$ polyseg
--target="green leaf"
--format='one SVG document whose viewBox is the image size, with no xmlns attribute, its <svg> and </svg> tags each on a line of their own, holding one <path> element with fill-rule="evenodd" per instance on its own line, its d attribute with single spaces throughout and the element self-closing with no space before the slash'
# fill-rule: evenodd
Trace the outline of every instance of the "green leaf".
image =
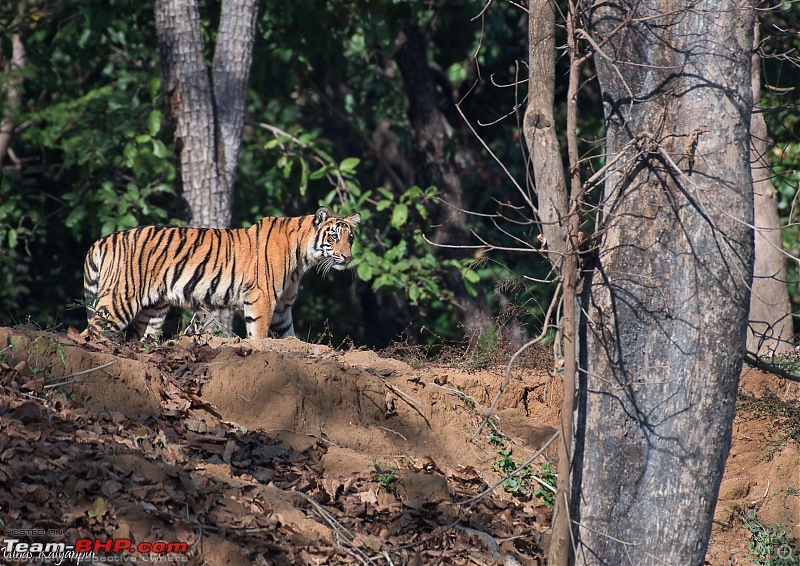
<svg viewBox="0 0 800 566">
<path fill-rule="evenodd" d="M 74 207 L 70 212 L 66 218 L 64 222 L 65 226 L 71 228 L 79 224 L 84 218 L 87 210 L 83 207 Z"/>
<path fill-rule="evenodd" d="M 152 110 L 149 115 L 148 120 L 148 130 L 150 135 L 154 136 L 158 133 L 160 129 L 161 119 L 161 115 L 160 111 L 156 110 Z"/>
<path fill-rule="evenodd" d="M 355 171 L 355 169 L 360 162 L 360 159 L 355 157 L 350 157 L 345 159 L 340 163 L 339 168 L 341 172 L 346 173 L 351 173 Z"/>
<path fill-rule="evenodd" d="M 478 283 L 480 280 L 480 276 L 475 270 L 471 269 L 467 269 L 464 273 L 464 279 L 471 283 Z"/>
<path fill-rule="evenodd" d="M 301 171 L 301 175 L 299 191 L 301 196 L 305 196 L 307 189 L 309 177 L 308 163 L 304 159 L 300 159 Z"/>
<path fill-rule="evenodd" d="M 408 207 L 404 204 L 399 204 L 395 206 L 392 215 L 391 224 L 394 228 L 398 228 L 402 226 L 406 223 L 408 216 Z"/>
<path fill-rule="evenodd" d="M 369 264 L 362 262 L 357 267 L 356 271 L 359 278 L 364 281 L 368 281 L 372 279 L 373 273 L 372 267 Z"/>
<path fill-rule="evenodd" d="M 161 159 L 166 158 L 169 152 L 166 146 L 162 141 L 157 139 L 153 139 L 152 142 L 153 150 L 153 154 L 157 157 Z"/>
<path fill-rule="evenodd" d="M 138 220 L 133 214 L 129 213 L 122 216 L 119 221 L 119 224 L 121 228 L 125 229 L 134 227 L 138 225 Z"/>
<path fill-rule="evenodd" d="M 135 159 L 137 151 L 135 146 L 131 143 L 127 143 L 123 149 L 123 154 L 127 161 L 128 165 L 132 164 Z"/>
<path fill-rule="evenodd" d="M 17 233 L 15 229 L 11 228 L 8 232 L 8 244 L 10 249 L 16 248 L 18 241 Z"/>
<path fill-rule="evenodd" d="M 312 180 L 317 180 L 323 177 L 329 172 L 330 168 L 329 166 L 325 165 L 310 174 L 309 177 Z"/>
<path fill-rule="evenodd" d="M 409 288 L 408 293 L 408 295 L 410 300 L 412 304 L 416 304 L 420 296 L 420 292 L 419 288 L 415 285 L 413 285 Z"/>
</svg>

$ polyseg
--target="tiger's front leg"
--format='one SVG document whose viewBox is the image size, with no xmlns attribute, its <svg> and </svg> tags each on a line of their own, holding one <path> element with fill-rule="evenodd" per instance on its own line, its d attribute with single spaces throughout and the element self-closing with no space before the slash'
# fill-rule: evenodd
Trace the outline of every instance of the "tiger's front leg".
<svg viewBox="0 0 800 566">
<path fill-rule="evenodd" d="M 274 304 L 270 298 L 261 293 L 249 296 L 245 302 L 243 310 L 247 333 L 247 337 L 251 339 L 262 339 L 267 337 L 274 309 Z"/>
</svg>

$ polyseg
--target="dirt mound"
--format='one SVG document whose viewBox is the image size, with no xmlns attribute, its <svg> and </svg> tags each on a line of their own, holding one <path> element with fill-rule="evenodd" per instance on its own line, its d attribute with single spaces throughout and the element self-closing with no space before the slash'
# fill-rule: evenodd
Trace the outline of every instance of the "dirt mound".
<svg viewBox="0 0 800 566">
<path fill-rule="evenodd" d="M 492 424 L 468 443 L 504 380 L 503 368 L 471 373 L 449 367 L 415 366 L 362 349 L 343 352 L 293 339 L 256 341 L 212 337 L 184 338 L 165 344 L 81 345 L 79 337 L 0 327 L 0 479 L 12 488 L 0 496 L 0 516 L 8 527 L 57 529 L 49 539 L 69 543 L 86 536 L 187 542 L 188 563 L 227 564 L 342 563 L 542 563 L 546 552 L 549 510 L 533 492 L 548 493 L 532 478 L 492 490 L 475 504 L 469 499 L 500 481 L 503 465 L 522 462 L 545 445 L 558 422 L 560 383 L 544 370 L 516 369 L 498 404 Z M 796 441 L 781 441 L 768 415 L 740 412 L 735 424 L 732 449 L 722 486 L 708 558 L 708 564 L 748 563 L 751 535 L 740 518 L 755 511 L 762 524 L 786 522 L 788 508 L 796 526 L 800 462 Z M 749 369 L 743 373 L 743 392 L 757 396 L 768 390 L 779 399 L 798 398 L 800 387 Z M 556 454 L 553 444 L 531 466 L 533 473 Z"/>
<path fill-rule="evenodd" d="M 327 473 L 341 477 L 363 472 L 371 458 L 426 457 L 450 466 L 474 466 L 481 468 L 493 459 L 494 451 L 490 449 L 478 454 L 473 453 L 468 438 L 474 433 L 477 422 L 458 387 L 463 388 L 481 405 L 489 404 L 498 387 L 498 372 L 484 372 L 471 375 L 442 368 L 415 370 L 403 362 L 384 359 L 369 351 L 338 352 L 290 339 L 231 345 L 220 342 L 220 353 L 208 366 L 208 380 L 203 387 L 203 399 L 213 404 L 224 418 L 251 429 L 259 429 L 294 447 L 307 446 L 310 439 L 323 438 L 331 445 L 323 462 Z M 556 409 L 530 399 L 530 405 L 536 405 L 533 417 L 520 404 L 526 396 L 526 384 L 541 383 L 547 375 L 523 376 L 520 372 L 511 383 L 499 406 L 498 417 L 501 430 L 516 437 L 520 450 L 535 451 L 553 434 L 554 429 L 542 423 L 541 415 L 553 416 Z"/>
<path fill-rule="evenodd" d="M 0 403 L 0 477 L 14 487 L 0 496 L 0 517 L 12 528 L 46 527 L 58 531 L 46 541 L 70 543 L 80 538 L 106 537 L 187 542 L 190 564 L 369 563 L 541 563 L 550 510 L 531 495 L 537 486 L 529 480 L 516 491 L 529 497 L 513 498 L 499 487 L 479 501 L 469 501 L 502 477 L 494 467 L 500 448 L 519 461 L 538 451 L 553 433 L 542 416 L 553 417 L 558 403 L 546 372 L 519 371 L 512 378 L 492 426 L 493 442 L 485 429 L 474 445 L 467 442 L 479 423 L 478 412 L 490 402 L 504 378 L 498 370 L 470 374 L 447 368 L 420 369 L 364 351 L 339 352 L 295 340 L 259 341 L 185 338 L 167 345 L 117 344 L 76 344 L 80 337 L 1 328 Z"/>
</svg>

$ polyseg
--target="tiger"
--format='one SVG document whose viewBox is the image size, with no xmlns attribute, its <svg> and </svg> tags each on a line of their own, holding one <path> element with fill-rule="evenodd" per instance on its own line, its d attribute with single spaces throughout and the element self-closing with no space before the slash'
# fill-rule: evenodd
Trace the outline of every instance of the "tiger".
<svg viewBox="0 0 800 566">
<path fill-rule="evenodd" d="M 327 207 L 321 207 L 312 215 L 297 217 L 265 217 L 248 228 L 232 229 L 144 226 L 113 233 L 96 241 L 87 252 L 84 267 L 84 290 L 88 325 L 81 335 L 85 337 L 124 332 L 128 327 L 142 338 L 160 333 L 170 306 L 182 306 L 193 310 L 225 308 L 243 310 L 248 338 L 263 339 L 270 333 L 276 338 L 295 336 L 291 309 L 298 295 L 299 283 L 305 272 L 314 267 L 324 275 L 331 269 L 344 270 L 351 261 L 355 228 L 362 218 L 356 212 L 344 218 L 333 215 Z"/>
</svg>

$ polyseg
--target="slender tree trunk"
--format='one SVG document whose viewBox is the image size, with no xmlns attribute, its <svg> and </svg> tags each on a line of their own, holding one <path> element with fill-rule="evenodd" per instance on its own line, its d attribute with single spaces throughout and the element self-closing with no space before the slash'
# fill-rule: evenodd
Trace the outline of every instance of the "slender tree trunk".
<svg viewBox="0 0 800 566">
<path fill-rule="evenodd" d="M 755 109 L 751 116 L 750 128 L 751 134 L 751 166 L 754 192 L 755 262 L 750 306 L 747 350 L 762 356 L 789 353 L 793 348 L 794 336 L 790 302 L 786 282 L 786 259 L 782 249 L 781 227 L 777 209 L 776 191 L 771 181 L 771 173 L 767 155 L 769 138 L 764 117 L 758 110 L 761 94 L 760 58 L 756 52 L 753 56 L 752 75 L 752 86 Z"/>
<path fill-rule="evenodd" d="M 749 162 L 749 124 L 753 98 L 750 80 L 753 20 L 752 5 L 732 2 L 665 0 L 657 4 L 625 0 L 613 3 L 598 1 L 586 15 L 594 44 L 603 50 L 595 56 L 606 116 L 608 170 L 597 225 L 599 252 L 590 281 L 584 281 L 574 463 L 571 516 L 579 564 L 703 564 L 717 496 L 731 438 L 731 428 L 744 347 L 754 250 L 752 229 L 753 201 Z"/>
<path fill-rule="evenodd" d="M 448 154 L 454 150 L 453 130 L 440 108 L 433 76 L 430 69 L 423 36 L 417 27 L 407 22 L 403 25 L 394 58 L 402 75 L 409 104 L 409 119 L 414 132 L 415 140 L 425 184 L 437 187 L 441 201 L 434 213 L 435 227 L 434 242 L 445 246 L 464 245 L 471 242 L 471 235 L 467 226 L 463 191 L 455 164 Z M 447 285 L 453 292 L 459 309 L 458 318 L 468 332 L 478 332 L 488 326 L 490 313 L 488 303 L 482 295 L 473 298 L 467 291 L 460 272 L 456 270 L 449 270 L 445 275 Z M 469 257 L 463 250 L 441 247 L 436 250 L 437 255 L 444 259 Z"/>
<path fill-rule="evenodd" d="M 556 270 L 560 270 L 567 245 L 566 217 L 568 212 L 568 196 L 559 144 L 556 134 L 556 123 L 553 115 L 555 79 L 555 5 L 550 0 L 529 0 L 529 53 L 528 102 L 524 117 L 523 130 L 529 152 L 529 163 L 538 203 L 538 213 L 542 233 L 550 262 Z"/>
<path fill-rule="evenodd" d="M 569 202 L 553 110 L 555 83 L 555 4 L 548 0 L 529 0 L 529 23 L 528 100 L 523 123 L 524 134 L 529 152 L 529 169 L 537 198 L 537 209 L 544 249 L 554 270 L 561 278 L 564 301 L 562 321 L 564 363 L 561 367 L 563 379 L 563 399 L 561 413 L 561 436 L 558 441 L 558 482 L 548 563 L 554 566 L 567 564 L 570 553 L 570 532 L 565 495 L 570 492 L 570 454 L 576 358 L 575 353 L 575 292 L 577 280 L 577 257 L 566 255 L 571 249 L 568 231 L 570 223 Z M 576 95 L 572 87 L 569 94 Z"/>
<path fill-rule="evenodd" d="M 239 150 L 244 122 L 247 86 L 252 60 L 256 18 L 258 13 L 257 0 L 226 0 L 222 2 L 220 21 L 213 62 L 213 81 L 216 128 L 216 156 L 220 185 L 220 199 L 228 199 L 227 207 L 230 211 L 230 202 L 236 177 Z"/>
<path fill-rule="evenodd" d="M 14 30 L 10 38 L 12 50 L 11 57 L 3 66 L 2 94 L 4 107 L 0 121 L 0 168 L 8 154 L 16 125 L 16 116 L 19 110 L 23 92 L 24 80 L 23 72 L 26 62 L 26 53 L 24 36 L 27 32 L 26 11 L 29 3 L 22 1 L 19 5 L 16 18 L 9 28 Z"/>
</svg>

